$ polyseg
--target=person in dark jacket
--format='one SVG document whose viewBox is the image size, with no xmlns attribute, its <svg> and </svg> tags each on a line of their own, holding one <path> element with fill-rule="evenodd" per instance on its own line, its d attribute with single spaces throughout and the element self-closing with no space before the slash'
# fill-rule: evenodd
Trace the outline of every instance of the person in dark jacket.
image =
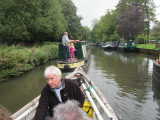
<svg viewBox="0 0 160 120">
<path fill-rule="evenodd" d="M 46 120 L 44 119 L 48 116 L 52 116 L 51 117 L 54 115 L 53 112 L 53 108 L 60 103 L 66 102 L 68 100 L 75 100 L 79 102 L 80 104 L 80 106 L 82 106 L 85 98 L 82 92 L 78 86 L 70 80 L 66 79 L 62 79 L 62 74 L 60 69 L 54 66 L 50 66 L 45 69 L 44 75 L 47 80 L 47 84 L 43 89 L 41 93 L 41 96 L 39 100 L 39 104 L 37 108 L 36 113 L 33 120 Z"/>
</svg>

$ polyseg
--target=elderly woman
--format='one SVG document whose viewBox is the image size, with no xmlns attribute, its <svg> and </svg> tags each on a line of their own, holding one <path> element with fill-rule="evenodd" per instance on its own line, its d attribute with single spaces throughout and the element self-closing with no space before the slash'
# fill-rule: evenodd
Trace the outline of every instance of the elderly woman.
<svg viewBox="0 0 160 120">
<path fill-rule="evenodd" d="M 87 114 L 79 107 L 77 102 L 73 100 L 71 102 L 70 100 L 66 102 L 67 103 L 57 105 L 54 109 L 54 113 L 55 113 L 54 117 L 49 119 L 50 120 L 90 120 L 92 119 L 88 118 Z"/>
<path fill-rule="evenodd" d="M 57 104 L 62 103 L 68 100 L 75 100 L 79 102 L 80 104 L 80 106 L 82 106 L 84 101 L 84 96 L 82 92 L 79 87 L 70 80 L 64 79 L 62 78 L 62 74 L 60 70 L 60 69 L 54 66 L 50 66 L 46 68 L 44 72 L 44 75 L 47 81 L 47 85 L 43 88 L 37 109 L 34 119 L 35 120 L 46 120 L 44 119 L 48 116 L 53 116 L 53 109 Z"/>
</svg>

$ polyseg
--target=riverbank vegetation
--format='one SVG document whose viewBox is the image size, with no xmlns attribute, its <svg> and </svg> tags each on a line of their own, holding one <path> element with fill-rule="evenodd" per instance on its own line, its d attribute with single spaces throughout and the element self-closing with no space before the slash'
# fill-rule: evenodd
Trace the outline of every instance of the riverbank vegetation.
<svg viewBox="0 0 160 120">
<path fill-rule="evenodd" d="M 158 47 L 157 49 L 155 44 L 137 44 L 136 47 L 139 48 L 147 49 L 158 50 Z"/>
<path fill-rule="evenodd" d="M 56 42 L 61 42 L 61 37 L 62 39 L 63 32 L 67 31 L 69 34 L 71 39 L 78 39 L 82 40 L 87 39 L 87 33 L 90 32 L 88 28 L 82 26 L 80 22 L 81 21 L 81 17 L 77 15 L 77 9 L 72 0 L 14 0 L 1 0 L 0 3 L 0 45 L 0 78 L 18 75 L 26 71 L 30 70 L 36 66 L 46 62 L 50 59 L 57 57 L 58 48 Z M 46 44 L 46 42 L 51 42 L 53 43 Z M 37 46 L 38 43 L 41 46 Z"/>
<path fill-rule="evenodd" d="M 92 31 L 92 39 L 98 42 L 117 41 L 128 42 L 132 40 L 136 43 L 141 44 L 146 44 L 151 42 L 148 40 L 160 40 L 160 23 L 155 17 L 155 5 L 153 1 L 149 0 L 120 0 L 114 10 L 108 10 L 104 16 L 102 16 L 100 20 L 96 21 Z M 154 48 L 150 44 L 146 47 L 149 48 Z M 155 24 L 152 28 L 150 25 L 151 22 Z"/>
<path fill-rule="evenodd" d="M 120 37 L 117 32 L 116 28 L 117 24 L 117 19 L 116 21 L 117 13 L 114 11 L 108 11 L 106 15 L 102 17 L 101 17 L 100 21 L 97 22 L 94 27 L 92 31 L 92 39 L 95 40 L 97 41 L 95 42 L 102 42 L 111 41 L 115 41 L 119 39 L 120 39 Z"/>
<path fill-rule="evenodd" d="M 4 78 L 13 76 L 17 76 L 25 72 L 30 70 L 39 65 L 45 63 L 50 60 L 53 59 L 57 58 L 58 52 L 58 48 L 57 43 L 46 43 L 43 45 L 39 45 L 31 47 L 17 46 L 14 45 L 10 46 L 0 46 L 0 78 Z"/>
</svg>

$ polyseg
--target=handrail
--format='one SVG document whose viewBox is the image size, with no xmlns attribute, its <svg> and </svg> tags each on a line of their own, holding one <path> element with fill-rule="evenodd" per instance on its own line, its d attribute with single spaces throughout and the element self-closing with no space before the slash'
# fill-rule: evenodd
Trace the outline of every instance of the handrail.
<svg viewBox="0 0 160 120">
<path fill-rule="evenodd" d="M 38 97 L 37 97 L 30 102 L 19 110 L 15 113 L 12 115 L 11 116 L 12 119 L 17 120 L 21 120 L 26 117 L 26 115 L 30 114 L 30 113 L 34 112 L 35 109 L 38 105 L 38 101 L 40 97 L 39 95 Z"/>
<path fill-rule="evenodd" d="M 101 114 L 100 115 L 100 111 L 99 111 L 97 106 L 96 105 L 96 104 L 93 99 L 92 96 L 91 96 L 89 91 L 85 91 L 84 91 L 87 96 L 87 97 L 91 103 L 94 110 L 98 118 L 98 120 L 104 120 Z M 83 82 L 82 85 L 82 86 L 84 90 L 88 89 L 87 88 Z"/>
<path fill-rule="evenodd" d="M 77 74 L 78 74 L 82 75 L 84 80 L 85 80 L 85 83 L 89 86 L 90 92 L 96 99 L 100 105 L 101 107 L 109 118 L 112 120 L 118 120 L 118 118 L 115 113 L 111 106 L 109 104 L 103 96 L 103 95 L 99 90 L 94 84 L 93 81 L 89 80 L 88 76 L 85 74 L 82 68 L 83 67 L 80 67 L 78 68 L 71 74 L 66 77 L 67 78 L 71 78 Z"/>
</svg>

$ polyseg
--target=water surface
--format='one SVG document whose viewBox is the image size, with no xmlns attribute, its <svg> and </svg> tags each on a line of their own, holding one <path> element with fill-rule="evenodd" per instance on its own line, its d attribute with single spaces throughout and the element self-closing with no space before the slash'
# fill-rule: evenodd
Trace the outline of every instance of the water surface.
<svg viewBox="0 0 160 120">
<path fill-rule="evenodd" d="M 159 101 L 160 98 L 158 94 L 160 94 L 159 90 L 160 88 L 157 87 L 153 84 L 152 86 L 152 78 L 153 64 L 152 59 L 151 59 L 147 56 L 138 54 L 128 53 L 109 52 L 98 49 L 94 49 L 93 48 L 90 62 L 91 61 L 88 74 L 89 74 L 90 78 L 93 80 L 103 93 L 117 114 L 118 115 L 123 119 L 121 120 L 160 120 L 160 109 L 159 111 L 160 106 Z"/>
</svg>

